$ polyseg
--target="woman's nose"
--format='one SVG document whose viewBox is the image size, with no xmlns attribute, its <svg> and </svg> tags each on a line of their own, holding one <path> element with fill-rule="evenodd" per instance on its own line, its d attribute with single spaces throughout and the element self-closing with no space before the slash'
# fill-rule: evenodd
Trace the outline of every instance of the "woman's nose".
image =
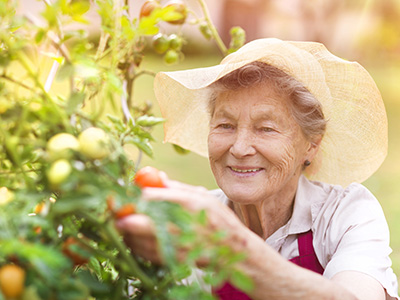
<svg viewBox="0 0 400 300">
<path fill-rule="evenodd" d="M 256 149 L 254 147 L 254 140 L 252 136 L 248 131 L 244 130 L 238 130 L 236 134 L 235 139 L 232 144 L 230 148 L 230 153 L 234 156 L 238 158 L 246 156 L 253 155 L 256 153 Z"/>
</svg>

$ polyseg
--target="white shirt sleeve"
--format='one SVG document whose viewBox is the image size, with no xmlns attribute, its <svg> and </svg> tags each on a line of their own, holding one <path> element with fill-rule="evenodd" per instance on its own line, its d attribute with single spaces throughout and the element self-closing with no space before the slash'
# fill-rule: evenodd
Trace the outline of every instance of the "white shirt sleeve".
<svg viewBox="0 0 400 300">
<path fill-rule="evenodd" d="M 326 201 L 322 206 L 313 224 L 313 231 L 317 233 L 315 237 L 314 245 L 322 245 L 315 250 L 325 269 L 324 276 L 330 278 L 342 271 L 349 270 L 358 271 L 369 275 L 378 280 L 393 299 L 398 299 L 397 290 L 397 280 L 391 268 L 391 262 L 389 255 L 392 251 L 389 245 L 389 229 L 382 209 L 378 201 L 366 188 L 359 184 L 352 184 L 344 190 L 333 190 Z"/>
</svg>

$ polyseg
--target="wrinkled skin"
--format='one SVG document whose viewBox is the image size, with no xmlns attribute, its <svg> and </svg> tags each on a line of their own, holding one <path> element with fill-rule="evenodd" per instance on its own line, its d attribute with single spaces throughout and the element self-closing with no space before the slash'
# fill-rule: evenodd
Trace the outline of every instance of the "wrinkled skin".
<svg viewBox="0 0 400 300">
<path fill-rule="evenodd" d="M 286 223 L 290 217 L 298 180 L 305 160 L 312 160 L 318 149 L 318 140 L 315 144 L 307 140 L 292 115 L 286 97 L 278 93 L 267 84 L 263 83 L 254 87 L 224 92 L 217 97 L 210 125 L 210 132 L 208 141 L 210 162 L 213 173 L 219 186 L 233 203 L 234 209 L 245 224 L 258 234 L 266 238 L 278 228 Z"/>
</svg>

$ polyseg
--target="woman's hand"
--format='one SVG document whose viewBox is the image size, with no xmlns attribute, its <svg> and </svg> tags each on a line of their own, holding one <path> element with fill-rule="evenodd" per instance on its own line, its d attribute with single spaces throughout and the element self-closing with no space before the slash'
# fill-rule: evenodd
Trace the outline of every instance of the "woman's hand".
<svg viewBox="0 0 400 300">
<path fill-rule="evenodd" d="M 184 208 L 191 212 L 198 212 L 205 209 L 208 222 L 206 226 L 197 228 L 197 233 L 202 240 L 207 240 L 215 231 L 224 231 L 227 237 L 221 242 L 229 245 L 234 251 L 240 251 L 242 247 L 246 245 L 245 234 L 239 234 L 248 230 L 228 207 L 222 204 L 203 187 L 195 187 L 178 182 L 169 180 L 165 177 L 163 180 L 165 184 L 166 188 L 144 188 L 142 191 L 142 199 L 148 201 L 167 201 L 179 204 Z M 116 225 L 123 235 L 125 242 L 132 250 L 132 252 L 140 256 L 157 264 L 163 263 L 163 259 L 160 253 L 155 231 L 155 227 L 152 221 L 148 216 L 141 214 L 134 214 L 117 221 Z M 183 259 L 189 249 L 185 248 L 177 249 L 177 259 Z M 197 262 L 199 266 L 203 266 L 207 264 L 207 259 L 203 258 Z M 179 232 L 171 227 L 172 234 L 179 234 Z"/>
</svg>

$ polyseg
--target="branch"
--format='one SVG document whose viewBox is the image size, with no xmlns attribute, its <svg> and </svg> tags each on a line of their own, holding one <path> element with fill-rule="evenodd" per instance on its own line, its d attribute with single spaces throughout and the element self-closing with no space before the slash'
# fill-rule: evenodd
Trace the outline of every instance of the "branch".
<svg viewBox="0 0 400 300">
<path fill-rule="evenodd" d="M 149 75 L 153 77 L 155 77 L 157 73 L 149 70 L 143 70 L 139 72 L 135 75 L 135 79 L 136 78 L 142 75 Z"/>
<path fill-rule="evenodd" d="M 202 9 L 205 19 L 213 37 L 216 41 L 217 45 L 224 56 L 228 55 L 228 50 L 225 45 L 220 36 L 216 28 L 212 22 L 208 8 L 205 2 L 205 0 L 198 0 L 199 3 Z"/>
<path fill-rule="evenodd" d="M 2 74 L 1 76 L 0 74 L 0 78 L 2 78 L 9 81 L 22 87 L 32 92 L 34 92 L 33 88 L 28 86 L 21 82 L 17 81 L 14 79 L 4 74 Z"/>
<path fill-rule="evenodd" d="M 127 121 L 131 120 L 134 125 L 135 123 L 135 121 L 130 112 L 129 109 L 127 101 L 127 89 L 128 85 L 127 80 L 124 80 L 123 83 L 123 93 L 121 96 L 121 105 L 124 116 L 126 121 Z"/>
</svg>

